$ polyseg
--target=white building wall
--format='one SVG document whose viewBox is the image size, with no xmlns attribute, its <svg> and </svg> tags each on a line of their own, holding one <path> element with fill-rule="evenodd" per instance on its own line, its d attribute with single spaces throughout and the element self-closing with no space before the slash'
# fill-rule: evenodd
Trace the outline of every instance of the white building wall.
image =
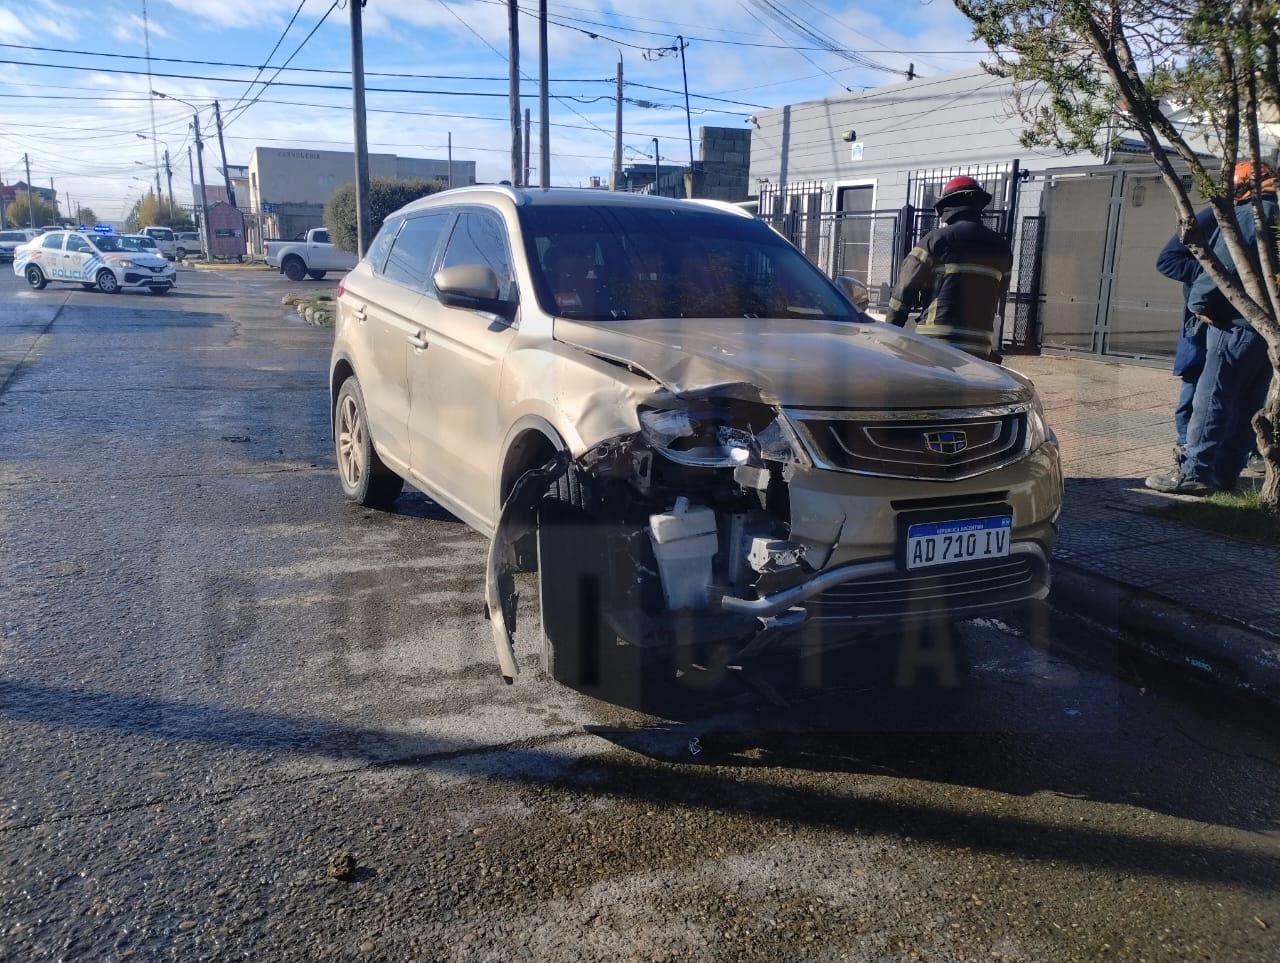
<svg viewBox="0 0 1280 963">
<path fill-rule="evenodd" d="M 354 181 L 354 153 L 348 152 L 285 148 L 259 148 L 252 150 L 249 162 L 249 192 L 253 210 L 261 212 L 263 204 L 324 204 L 335 189 Z M 369 154 L 369 176 L 407 179 L 445 180 L 450 167 L 448 160 L 409 158 L 400 158 L 393 154 Z M 458 185 L 475 183 L 475 161 L 455 161 L 452 166 L 455 181 Z"/>
<path fill-rule="evenodd" d="M 1091 155 L 1064 156 L 1056 152 L 1024 148 L 1018 140 L 1025 125 L 1014 109 L 1012 83 L 979 71 L 902 82 L 863 93 L 807 102 L 759 112 L 754 116 L 750 172 L 753 189 L 764 180 L 778 185 L 817 180 L 833 188 L 858 184 L 874 184 L 876 209 L 895 209 L 907 202 L 908 175 L 912 170 L 1006 163 L 1019 158 L 1024 168 L 1038 166 L 1057 168 L 1098 164 L 1099 159 Z"/>
</svg>

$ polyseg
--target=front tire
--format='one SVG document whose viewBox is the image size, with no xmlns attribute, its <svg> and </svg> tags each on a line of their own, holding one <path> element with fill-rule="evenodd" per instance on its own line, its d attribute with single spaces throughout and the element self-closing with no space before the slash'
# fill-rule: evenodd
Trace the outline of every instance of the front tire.
<svg viewBox="0 0 1280 963">
<path fill-rule="evenodd" d="M 120 288 L 118 280 L 112 271 L 104 269 L 97 274 L 96 279 L 97 289 L 103 293 L 112 294 L 119 293 Z"/>
<path fill-rule="evenodd" d="M 177 261 L 181 261 L 185 260 L 187 253 L 184 248 L 178 248 L 175 253 Z"/>
<path fill-rule="evenodd" d="M 153 287 L 149 289 L 151 294 L 156 295 L 167 295 L 172 288 L 166 286 L 164 287 Z"/>
<path fill-rule="evenodd" d="M 403 487 L 403 479 L 393 473 L 382 463 L 373 446 L 369 432 L 367 412 L 358 380 L 350 376 L 339 389 L 334 420 L 334 444 L 339 476 L 344 496 L 365 507 L 387 508 L 397 499 Z"/>
<path fill-rule="evenodd" d="M 32 265 L 27 268 L 25 274 L 25 278 L 30 287 L 36 290 L 41 290 L 46 287 L 48 282 L 39 267 Z"/>
<path fill-rule="evenodd" d="M 302 281 L 307 274 L 304 262 L 299 258 L 295 256 L 290 256 L 283 261 L 282 266 L 283 272 L 290 281 L 297 282 Z"/>
</svg>

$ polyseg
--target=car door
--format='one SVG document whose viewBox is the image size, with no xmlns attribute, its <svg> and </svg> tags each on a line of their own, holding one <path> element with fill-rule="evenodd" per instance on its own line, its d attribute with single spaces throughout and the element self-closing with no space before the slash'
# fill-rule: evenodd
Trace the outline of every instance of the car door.
<svg viewBox="0 0 1280 963">
<path fill-rule="evenodd" d="M 458 508 L 468 521 L 488 529 L 494 522 L 498 451 L 505 435 L 497 403 L 502 363 L 516 330 L 510 320 L 488 312 L 445 306 L 430 291 L 424 298 L 419 339 L 409 360 L 411 469 L 414 476 Z M 514 297 L 512 262 L 504 221 L 494 212 L 476 209 L 460 211 L 439 264 L 441 269 L 464 264 L 485 264 L 498 277 L 500 297 Z"/>
<path fill-rule="evenodd" d="M 97 252 L 85 239 L 77 234 L 67 234 L 61 261 L 63 272 L 60 277 L 66 280 L 79 280 L 85 282 L 93 281 L 93 271 L 98 266 L 89 264 Z"/>
<path fill-rule="evenodd" d="M 361 333 L 362 346 L 358 350 L 358 371 L 373 436 L 383 454 L 404 469 L 410 462 L 409 424 L 410 406 L 408 375 L 409 359 L 420 328 L 421 305 L 437 252 L 452 217 L 448 212 L 406 217 L 401 222 L 384 225 L 384 230 L 391 228 L 385 243 L 381 233 L 368 254 L 373 277 L 362 282 L 352 275 L 347 288 Z"/>
</svg>

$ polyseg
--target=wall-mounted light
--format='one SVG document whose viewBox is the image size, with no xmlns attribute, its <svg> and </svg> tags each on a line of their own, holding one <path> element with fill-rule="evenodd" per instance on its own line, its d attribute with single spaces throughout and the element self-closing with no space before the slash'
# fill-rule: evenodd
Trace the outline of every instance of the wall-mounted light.
<svg viewBox="0 0 1280 963">
<path fill-rule="evenodd" d="M 759 129 L 760 126 L 757 115 L 752 115 L 748 117 L 748 121 L 754 128 Z"/>
<path fill-rule="evenodd" d="M 856 130 L 850 129 L 841 135 L 843 141 L 851 143 L 857 140 Z"/>
</svg>

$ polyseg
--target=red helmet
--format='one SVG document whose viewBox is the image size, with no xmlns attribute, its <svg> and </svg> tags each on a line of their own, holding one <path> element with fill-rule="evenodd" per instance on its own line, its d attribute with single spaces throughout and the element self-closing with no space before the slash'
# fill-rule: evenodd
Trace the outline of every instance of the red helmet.
<svg viewBox="0 0 1280 963">
<path fill-rule="evenodd" d="M 1252 193 L 1252 179 L 1254 171 L 1254 163 L 1250 161 L 1236 163 L 1233 172 L 1234 198 L 1237 203 L 1249 199 Z M 1260 177 L 1262 194 L 1276 193 L 1276 179 L 1274 171 L 1265 163 L 1257 164 Z"/>
<path fill-rule="evenodd" d="M 981 209 L 993 200 L 991 194 L 984 190 L 981 184 L 972 177 L 962 175 L 951 178 L 945 185 L 934 206 L 937 211 L 951 207 L 969 207 Z"/>
</svg>

